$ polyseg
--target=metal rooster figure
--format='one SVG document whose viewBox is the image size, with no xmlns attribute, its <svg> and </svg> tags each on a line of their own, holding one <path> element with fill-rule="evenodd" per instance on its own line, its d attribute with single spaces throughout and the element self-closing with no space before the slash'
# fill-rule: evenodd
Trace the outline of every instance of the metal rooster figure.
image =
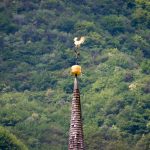
<svg viewBox="0 0 150 150">
<path fill-rule="evenodd" d="M 83 36 L 79 37 L 81 38 L 75 37 L 74 40 L 75 50 L 74 50 L 76 57 L 76 63 L 77 65 L 78 58 L 80 55 L 79 49 L 81 44 L 83 44 L 85 40 L 85 37 Z"/>
</svg>

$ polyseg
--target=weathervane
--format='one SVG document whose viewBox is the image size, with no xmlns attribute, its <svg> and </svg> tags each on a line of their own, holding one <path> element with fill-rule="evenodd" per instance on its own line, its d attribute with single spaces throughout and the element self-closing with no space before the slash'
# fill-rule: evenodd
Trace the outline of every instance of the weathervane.
<svg viewBox="0 0 150 150">
<path fill-rule="evenodd" d="M 83 44 L 85 40 L 85 37 L 83 36 L 79 37 L 81 38 L 75 37 L 74 40 L 75 49 L 74 50 L 76 58 L 76 65 L 73 65 L 71 68 L 71 74 L 77 77 L 77 76 L 81 74 L 81 66 L 78 65 L 78 58 L 80 55 L 79 49 L 82 43 Z"/>
<path fill-rule="evenodd" d="M 83 44 L 85 40 L 85 37 L 83 36 L 79 37 L 81 38 L 75 37 L 74 39 L 74 43 L 75 47 L 74 51 L 76 56 L 76 65 L 78 62 L 78 58 L 80 55 L 79 49 L 82 43 Z"/>
</svg>

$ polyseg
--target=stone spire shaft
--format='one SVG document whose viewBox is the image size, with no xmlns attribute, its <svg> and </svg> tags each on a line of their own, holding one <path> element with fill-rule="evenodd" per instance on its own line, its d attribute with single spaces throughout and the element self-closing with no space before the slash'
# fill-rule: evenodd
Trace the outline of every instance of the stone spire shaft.
<svg viewBox="0 0 150 150">
<path fill-rule="evenodd" d="M 84 150 L 83 132 L 82 122 L 81 113 L 80 96 L 80 94 L 78 84 L 77 77 L 76 75 L 74 82 L 74 88 L 72 101 L 72 105 L 71 116 L 70 124 L 69 141 L 68 150 Z"/>
</svg>

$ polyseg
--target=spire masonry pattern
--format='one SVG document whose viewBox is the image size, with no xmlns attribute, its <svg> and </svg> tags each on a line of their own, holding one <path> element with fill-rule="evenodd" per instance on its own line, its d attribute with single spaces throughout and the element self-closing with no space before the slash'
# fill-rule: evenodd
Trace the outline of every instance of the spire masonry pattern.
<svg viewBox="0 0 150 150">
<path fill-rule="evenodd" d="M 74 82 L 74 88 L 72 102 L 71 119 L 70 124 L 69 141 L 68 150 L 84 150 L 83 132 L 82 122 L 81 113 L 80 96 L 80 94 L 78 84 L 77 77 L 76 75 Z"/>
</svg>

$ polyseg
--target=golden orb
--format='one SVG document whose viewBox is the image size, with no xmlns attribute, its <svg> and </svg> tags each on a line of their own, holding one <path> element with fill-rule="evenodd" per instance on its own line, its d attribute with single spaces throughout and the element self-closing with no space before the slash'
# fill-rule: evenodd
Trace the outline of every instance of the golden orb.
<svg viewBox="0 0 150 150">
<path fill-rule="evenodd" d="M 81 66 L 77 65 L 73 65 L 71 68 L 71 75 L 73 75 L 77 76 L 81 74 Z"/>
</svg>

